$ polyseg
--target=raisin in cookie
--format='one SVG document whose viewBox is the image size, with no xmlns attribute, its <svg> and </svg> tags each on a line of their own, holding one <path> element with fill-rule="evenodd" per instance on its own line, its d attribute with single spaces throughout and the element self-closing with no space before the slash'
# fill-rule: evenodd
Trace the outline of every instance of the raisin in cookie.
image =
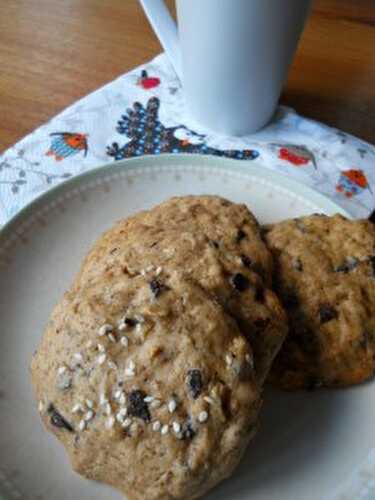
<svg viewBox="0 0 375 500">
<path fill-rule="evenodd" d="M 275 259 L 275 286 L 289 315 L 290 323 L 290 333 L 272 369 L 270 381 L 286 389 L 309 388 L 320 386 L 345 386 L 362 382 L 373 375 L 375 366 L 375 226 L 368 221 L 352 221 L 338 215 L 330 217 L 315 215 L 278 223 L 266 231 L 266 239 Z"/>
<path fill-rule="evenodd" d="M 42 419 L 47 429 L 56 435 L 66 449 L 74 469 L 85 477 L 110 484 L 133 500 L 196 499 L 232 472 L 256 428 L 261 399 L 253 367 L 251 346 L 238 329 L 235 321 L 200 287 L 183 279 L 177 270 L 164 270 L 162 283 L 157 272 L 145 274 L 127 269 L 119 275 L 109 262 L 94 274 L 86 275 L 84 270 L 53 312 L 39 348 L 33 358 L 31 373 Z M 140 268 L 144 267 L 143 258 L 139 255 Z"/>
<path fill-rule="evenodd" d="M 140 272 L 151 275 L 156 269 L 155 286 L 162 285 L 164 270 L 177 269 L 189 280 L 201 287 L 231 315 L 250 342 L 254 351 L 254 359 L 258 382 L 262 384 L 276 355 L 287 333 L 287 319 L 278 299 L 268 287 L 272 279 L 272 256 L 262 240 L 258 223 L 246 207 L 215 196 L 188 196 L 173 198 L 150 210 L 121 221 L 99 239 L 93 251 L 88 256 L 82 268 L 86 280 L 94 277 L 109 265 L 115 274 L 139 272 L 139 255 L 143 255 L 144 267 Z"/>
</svg>

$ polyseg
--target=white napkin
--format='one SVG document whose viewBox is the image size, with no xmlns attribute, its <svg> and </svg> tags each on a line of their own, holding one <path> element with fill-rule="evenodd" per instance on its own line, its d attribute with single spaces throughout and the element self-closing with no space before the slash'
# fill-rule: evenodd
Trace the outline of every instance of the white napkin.
<svg viewBox="0 0 375 500">
<path fill-rule="evenodd" d="M 25 205 L 46 190 L 70 177 L 102 164 L 127 157 L 153 153 L 180 152 L 211 154 L 238 158 L 246 169 L 246 162 L 250 161 L 262 168 L 273 169 L 312 187 L 333 199 L 356 217 L 367 217 L 375 208 L 375 147 L 340 131 L 300 116 L 292 109 L 280 107 L 272 123 L 257 134 L 239 138 L 220 136 L 206 132 L 191 122 L 185 109 L 183 91 L 165 55 L 161 54 L 149 63 L 135 69 L 78 101 L 9 149 L 0 158 L 0 225 L 5 223 Z"/>
</svg>

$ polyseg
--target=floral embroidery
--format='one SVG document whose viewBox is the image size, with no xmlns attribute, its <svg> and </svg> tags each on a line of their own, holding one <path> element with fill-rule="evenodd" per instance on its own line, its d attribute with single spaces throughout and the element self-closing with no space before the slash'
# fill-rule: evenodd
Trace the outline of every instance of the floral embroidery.
<svg viewBox="0 0 375 500">
<path fill-rule="evenodd" d="M 274 144 L 278 149 L 278 158 L 288 162 L 297 167 L 307 166 L 310 164 L 312 164 L 316 170 L 317 168 L 315 157 L 313 153 L 309 149 L 304 146 L 300 145 L 293 145 L 287 144 L 283 145 L 279 144 Z"/>
<path fill-rule="evenodd" d="M 179 125 L 174 127 L 166 127 L 159 121 L 159 112 L 160 102 L 158 98 L 154 97 L 149 99 L 146 108 L 139 102 L 134 103 L 132 109 L 129 108 L 126 113 L 118 123 L 117 130 L 119 133 L 128 137 L 130 141 L 121 147 L 116 142 L 107 148 L 107 154 L 117 160 L 134 156 L 146 154 L 175 153 L 192 153 L 209 154 L 238 159 L 254 159 L 258 157 L 259 153 L 253 149 L 241 150 L 221 150 L 210 147 L 205 142 L 207 136 L 196 133 L 183 125 Z"/>
<path fill-rule="evenodd" d="M 336 191 L 341 193 L 348 198 L 361 194 L 364 190 L 368 189 L 372 192 L 370 187 L 366 176 L 362 170 L 358 169 L 351 169 L 342 171 L 336 186 Z"/>
<path fill-rule="evenodd" d="M 22 149 L 16 151 L 16 155 L 0 161 L 0 172 L 7 170 L 16 174 L 9 180 L 0 180 L 0 184 L 10 186 L 12 194 L 16 195 L 19 193 L 21 188 L 27 186 L 32 179 L 38 178 L 47 184 L 51 184 L 55 181 L 67 179 L 73 175 L 67 172 L 60 174 L 53 174 L 42 171 L 40 168 L 35 168 L 40 166 L 39 162 L 29 160 L 25 155 L 25 151 Z"/>
<path fill-rule="evenodd" d="M 86 157 L 88 149 L 87 136 L 86 134 L 63 132 L 58 132 L 50 134 L 52 140 L 51 145 L 49 149 L 46 153 L 47 156 L 53 156 L 56 161 L 61 161 L 65 158 L 77 154 L 83 150 Z"/>
<path fill-rule="evenodd" d="M 148 76 L 147 70 L 143 70 L 140 77 L 137 81 L 137 85 L 142 87 L 143 89 L 148 90 L 149 90 L 156 87 L 160 85 L 160 78 L 156 77 Z"/>
</svg>

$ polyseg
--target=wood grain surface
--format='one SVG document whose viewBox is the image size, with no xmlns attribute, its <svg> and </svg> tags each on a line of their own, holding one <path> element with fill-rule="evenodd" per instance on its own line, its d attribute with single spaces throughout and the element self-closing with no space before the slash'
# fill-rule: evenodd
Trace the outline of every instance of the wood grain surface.
<svg viewBox="0 0 375 500">
<path fill-rule="evenodd" d="M 157 54 L 161 49 L 144 16 L 137 0 L 0 0 L 0 152 L 14 143 L 79 98 Z M 314 8 L 303 37 L 282 97 L 282 102 L 296 108 L 298 112 L 350 132 L 371 142 L 375 143 L 375 0 L 315 0 Z"/>
</svg>

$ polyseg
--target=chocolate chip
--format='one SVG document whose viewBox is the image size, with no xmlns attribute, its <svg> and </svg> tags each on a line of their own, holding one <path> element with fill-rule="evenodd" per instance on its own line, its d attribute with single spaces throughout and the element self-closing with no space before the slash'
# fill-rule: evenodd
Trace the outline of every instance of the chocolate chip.
<svg viewBox="0 0 375 500">
<path fill-rule="evenodd" d="M 255 300 L 259 302 L 263 302 L 264 300 L 264 289 L 262 286 L 258 285 L 256 286 L 255 295 Z"/>
<path fill-rule="evenodd" d="M 358 266 L 359 262 L 358 259 L 354 258 L 355 257 L 351 257 L 347 259 L 346 262 L 340 265 L 335 268 L 335 272 L 346 273 L 354 269 Z"/>
<path fill-rule="evenodd" d="M 283 298 L 283 303 L 286 308 L 290 309 L 295 308 L 299 305 L 299 301 L 297 295 L 291 291 L 288 291 L 284 293 Z"/>
<path fill-rule="evenodd" d="M 219 248 L 219 244 L 215 241 L 213 240 L 209 240 L 209 244 L 215 248 L 217 249 Z"/>
<path fill-rule="evenodd" d="M 293 268 L 298 271 L 300 272 L 303 271 L 303 266 L 302 262 L 300 258 L 296 258 L 293 262 Z"/>
<path fill-rule="evenodd" d="M 124 322 L 127 326 L 132 327 L 137 326 L 135 325 L 139 322 L 137 320 L 132 318 L 126 317 L 124 320 Z"/>
<path fill-rule="evenodd" d="M 370 214 L 369 219 L 372 223 L 375 223 L 375 210 Z"/>
<path fill-rule="evenodd" d="M 245 232 L 241 229 L 239 229 L 237 233 L 236 240 L 237 244 L 238 243 L 243 240 L 247 236 Z"/>
<path fill-rule="evenodd" d="M 145 421 L 145 422 L 149 422 L 151 418 L 149 413 L 148 404 L 143 399 L 147 396 L 143 391 L 139 390 L 133 390 L 128 396 L 128 404 L 127 408 L 129 416 L 137 417 Z"/>
<path fill-rule="evenodd" d="M 194 429 L 193 428 L 190 418 L 187 421 L 182 424 L 181 439 L 186 440 L 191 440 L 195 437 L 196 433 Z"/>
<path fill-rule="evenodd" d="M 70 432 L 74 432 L 74 429 L 70 423 L 57 411 L 52 403 L 48 406 L 48 410 L 47 410 L 50 415 L 50 421 L 53 426 L 64 429 Z"/>
<path fill-rule="evenodd" d="M 319 315 L 321 324 L 327 323 L 328 322 L 338 317 L 338 314 L 336 310 L 331 305 L 327 304 L 321 304 L 319 308 Z"/>
<path fill-rule="evenodd" d="M 153 279 L 150 283 L 150 288 L 155 298 L 159 297 L 162 292 L 168 289 L 168 287 L 160 282 L 159 280 L 155 279 Z"/>
<path fill-rule="evenodd" d="M 270 322 L 270 319 L 268 318 L 262 319 L 264 318 L 259 318 L 254 321 L 254 325 L 259 331 L 263 331 L 266 329 Z"/>
<path fill-rule="evenodd" d="M 236 274 L 232 276 L 230 280 L 232 285 L 237 291 L 242 292 L 246 290 L 249 286 L 249 281 L 244 275 L 240 273 L 236 273 Z"/>
<path fill-rule="evenodd" d="M 243 265 L 249 269 L 250 269 L 252 265 L 252 261 L 249 257 L 245 255 L 241 255 L 241 261 Z"/>
<path fill-rule="evenodd" d="M 188 370 L 187 381 L 188 388 L 193 398 L 193 399 L 197 399 L 201 393 L 203 388 L 203 384 L 202 375 L 200 371 L 201 370 L 196 369 Z"/>
</svg>

